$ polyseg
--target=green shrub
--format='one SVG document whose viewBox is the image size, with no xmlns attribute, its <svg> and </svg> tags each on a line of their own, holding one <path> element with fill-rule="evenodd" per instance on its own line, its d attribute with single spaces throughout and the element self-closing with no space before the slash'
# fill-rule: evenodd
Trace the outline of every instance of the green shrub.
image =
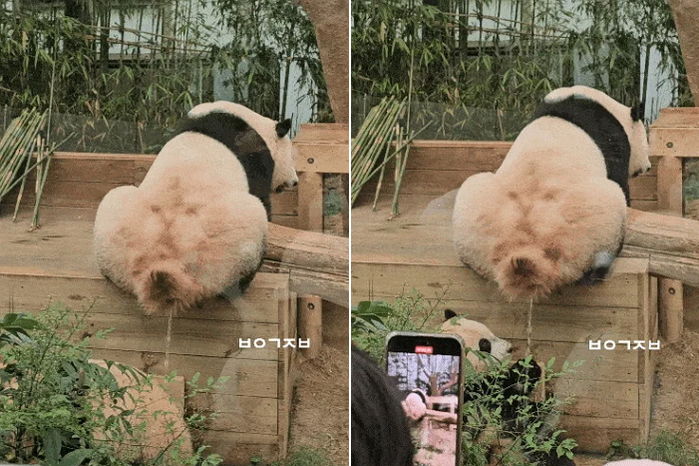
<svg viewBox="0 0 699 466">
<path fill-rule="evenodd" d="M 699 464 L 699 451 L 686 443 L 680 436 L 672 432 L 662 430 L 656 436 L 649 440 L 647 444 L 640 446 L 629 446 L 619 440 L 611 443 L 607 458 L 611 460 L 615 460 L 629 458 L 642 458 L 665 462 L 677 466 L 694 466 Z"/>
<path fill-rule="evenodd" d="M 433 300 L 429 300 L 416 290 L 397 297 L 393 303 L 389 304 L 383 301 L 362 301 L 357 306 L 352 308 L 351 315 L 352 341 L 358 346 L 371 355 L 374 360 L 383 362 L 386 336 L 393 331 L 431 332 L 438 330 L 429 324 L 436 315 L 442 300 L 441 296 Z"/>
<path fill-rule="evenodd" d="M 110 331 L 97 331 L 91 337 L 84 333 L 86 314 L 78 314 L 55 304 L 35 317 L 15 313 L 7 314 L 0 323 L 0 359 L 3 363 L 0 378 L 0 460 L 21 463 L 41 462 L 48 465 L 71 466 L 83 465 L 120 466 L 132 464 L 127 453 L 116 447 L 146 431 L 148 408 L 139 404 L 139 395 L 152 387 L 151 377 L 131 367 L 110 361 L 100 365 L 93 361 L 88 346 L 91 340 L 106 338 Z M 222 462 L 217 455 L 207 455 L 203 446 L 190 455 L 181 453 L 183 432 L 175 432 L 176 441 L 151 461 L 138 463 L 151 465 L 162 464 L 201 465 L 212 466 Z M 190 383 L 189 395 L 209 391 L 221 381 L 210 380 L 200 389 L 196 379 Z M 194 413 L 186 419 L 189 426 L 200 427 L 207 417 L 200 413 Z M 112 372 L 112 367 L 128 376 L 134 385 L 126 386 L 120 385 Z M 151 416 L 177 415 L 159 411 Z"/>
</svg>

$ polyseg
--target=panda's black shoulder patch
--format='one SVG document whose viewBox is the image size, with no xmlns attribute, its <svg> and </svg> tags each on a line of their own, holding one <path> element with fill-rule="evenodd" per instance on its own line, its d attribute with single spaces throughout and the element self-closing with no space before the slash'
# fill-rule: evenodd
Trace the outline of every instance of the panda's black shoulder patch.
<svg viewBox="0 0 699 466">
<path fill-rule="evenodd" d="M 201 116 L 192 118 L 188 117 L 182 121 L 177 134 L 190 131 L 201 133 L 216 140 L 224 145 L 237 157 L 244 169 L 248 180 L 249 192 L 262 200 L 269 218 L 270 212 L 270 198 L 274 161 L 266 144 L 257 131 L 256 131 L 242 119 L 232 114 L 224 112 L 212 112 Z"/>
<path fill-rule="evenodd" d="M 561 118 L 579 127 L 589 135 L 601 151 L 604 157 L 608 178 L 620 185 L 625 195 L 628 205 L 629 201 L 628 170 L 631 150 L 628 137 L 621 123 L 601 104 L 591 99 L 580 96 L 573 95 L 563 100 L 552 103 L 545 102 L 535 111 L 534 119 L 546 116 Z"/>
</svg>

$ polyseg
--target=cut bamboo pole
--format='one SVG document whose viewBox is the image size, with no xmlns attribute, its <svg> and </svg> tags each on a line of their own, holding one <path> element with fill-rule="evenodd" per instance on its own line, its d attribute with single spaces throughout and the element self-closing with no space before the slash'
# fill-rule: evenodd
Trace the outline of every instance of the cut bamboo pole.
<svg viewBox="0 0 699 466">
<path fill-rule="evenodd" d="M 45 124 L 46 113 L 41 113 L 31 110 L 24 110 L 20 116 L 12 121 L 0 140 L 0 202 L 16 185 L 20 186 L 15 208 L 15 215 L 25 187 L 27 177 L 32 170 L 36 169 L 41 176 L 37 175 L 37 184 L 35 191 L 40 194 L 45 181 L 48 166 L 41 166 L 42 158 L 32 165 L 35 144 L 39 133 Z"/>
</svg>

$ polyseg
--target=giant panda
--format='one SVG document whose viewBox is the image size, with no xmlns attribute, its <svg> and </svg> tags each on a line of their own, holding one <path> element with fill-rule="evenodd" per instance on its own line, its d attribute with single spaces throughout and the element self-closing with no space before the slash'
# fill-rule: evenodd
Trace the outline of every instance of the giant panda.
<svg viewBox="0 0 699 466">
<path fill-rule="evenodd" d="M 371 359 L 368 354 L 353 346 L 351 354 L 351 433 L 352 437 L 351 446 L 352 465 L 360 466 L 371 465 L 402 466 L 412 466 L 414 451 L 407 419 L 401 404 L 402 399 L 401 394 L 386 374 Z"/>
<path fill-rule="evenodd" d="M 108 192 L 98 207 L 94 227 L 94 245 L 98 265 L 102 273 L 120 287 L 136 295 L 146 314 L 165 309 L 187 309 L 203 299 L 227 292 L 244 292 L 262 262 L 267 230 L 270 192 L 295 185 L 298 180 L 294 167 L 295 150 L 288 136 L 290 120 L 275 122 L 239 104 L 219 101 L 197 105 L 191 110 L 175 136 L 162 148 L 139 187 L 123 186 Z"/>
<path fill-rule="evenodd" d="M 628 178 L 643 173 L 650 168 L 648 142 L 640 111 L 623 105 L 602 92 L 585 86 L 556 89 L 548 94 L 531 122 L 519 134 L 503 162 L 495 173 L 482 173 L 469 177 L 458 190 L 452 217 L 453 241 L 461 261 L 483 276 L 496 282 L 504 295 L 510 299 L 543 297 L 564 285 L 577 282 L 591 283 L 604 278 L 622 245 L 628 202 Z"/>
</svg>

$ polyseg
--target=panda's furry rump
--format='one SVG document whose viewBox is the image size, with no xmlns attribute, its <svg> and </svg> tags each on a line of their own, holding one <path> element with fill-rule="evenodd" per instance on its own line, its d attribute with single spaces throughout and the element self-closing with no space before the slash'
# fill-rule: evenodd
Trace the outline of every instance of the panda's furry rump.
<svg viewBox="0 0 699 466">
<path fill-rule="evenodd" d="M 454 243 L 461 260 L 486 278 L 494 280 L 507 298 L 533 299 L 547 295 L 564 285 L 578 282 L 588 284 L 605 278 L 622 245 L 628 198 L 628 178 L 645 172 L 651 167 L 645 128 L 638 111 L 621 104 L 602 92 L 585 86 L 574 86 L 550 92 L 533 120 L 521 131 L 497 172 L 477 174 L 464 181 L 457 195 L 452 223 Z"/>
<path fill-rule="evenodd" d="M 99 266 L 102 272 L 119 286 L 135 294 L 147 313 L 168 309 L 185 309 L 193 306 L 203 299 L 221 293 L 255 272 L 261 263 L 267 229 L 267 215 L 260 199 L 250 194 L 243 169 L 232 154 L 221 144 L 205 136 L 193 133 L 184 133 L 174 138 L 164 147 L 140 187 L 126 186 L 111 190 L 100 204 L 95 222 L 95 247 Z M 192 155 L 192 146 L 200 149 L 201 153 Z"/>
<path fill-rule="evenodd" d="M 454 241 L 460 258 L 480 274 L 497 282 L 504 295 L 509 298 L 534 298 L 546 295 L 563 285 L 580 280 L 586 272 L 595 267 L 595 255 L 614 258 L 622 241 L 626 210 L 626 200 L 621 187 L 607 178 L 602 155 L 591 139 L 582 131 L 560 119 L 545 117 L 537 120 L 524 129 L 497 173 L 481 173 L 467 179 L 458 192 L 454 207 L 453 226 Z M 560 134 L 564 143 L 554 144 L 550 134 Z M 587 152 L 588 157 L 582 158 L 570 150 Z M 527 142 L 518 144 L 521 137 Z"/>
</svg>

